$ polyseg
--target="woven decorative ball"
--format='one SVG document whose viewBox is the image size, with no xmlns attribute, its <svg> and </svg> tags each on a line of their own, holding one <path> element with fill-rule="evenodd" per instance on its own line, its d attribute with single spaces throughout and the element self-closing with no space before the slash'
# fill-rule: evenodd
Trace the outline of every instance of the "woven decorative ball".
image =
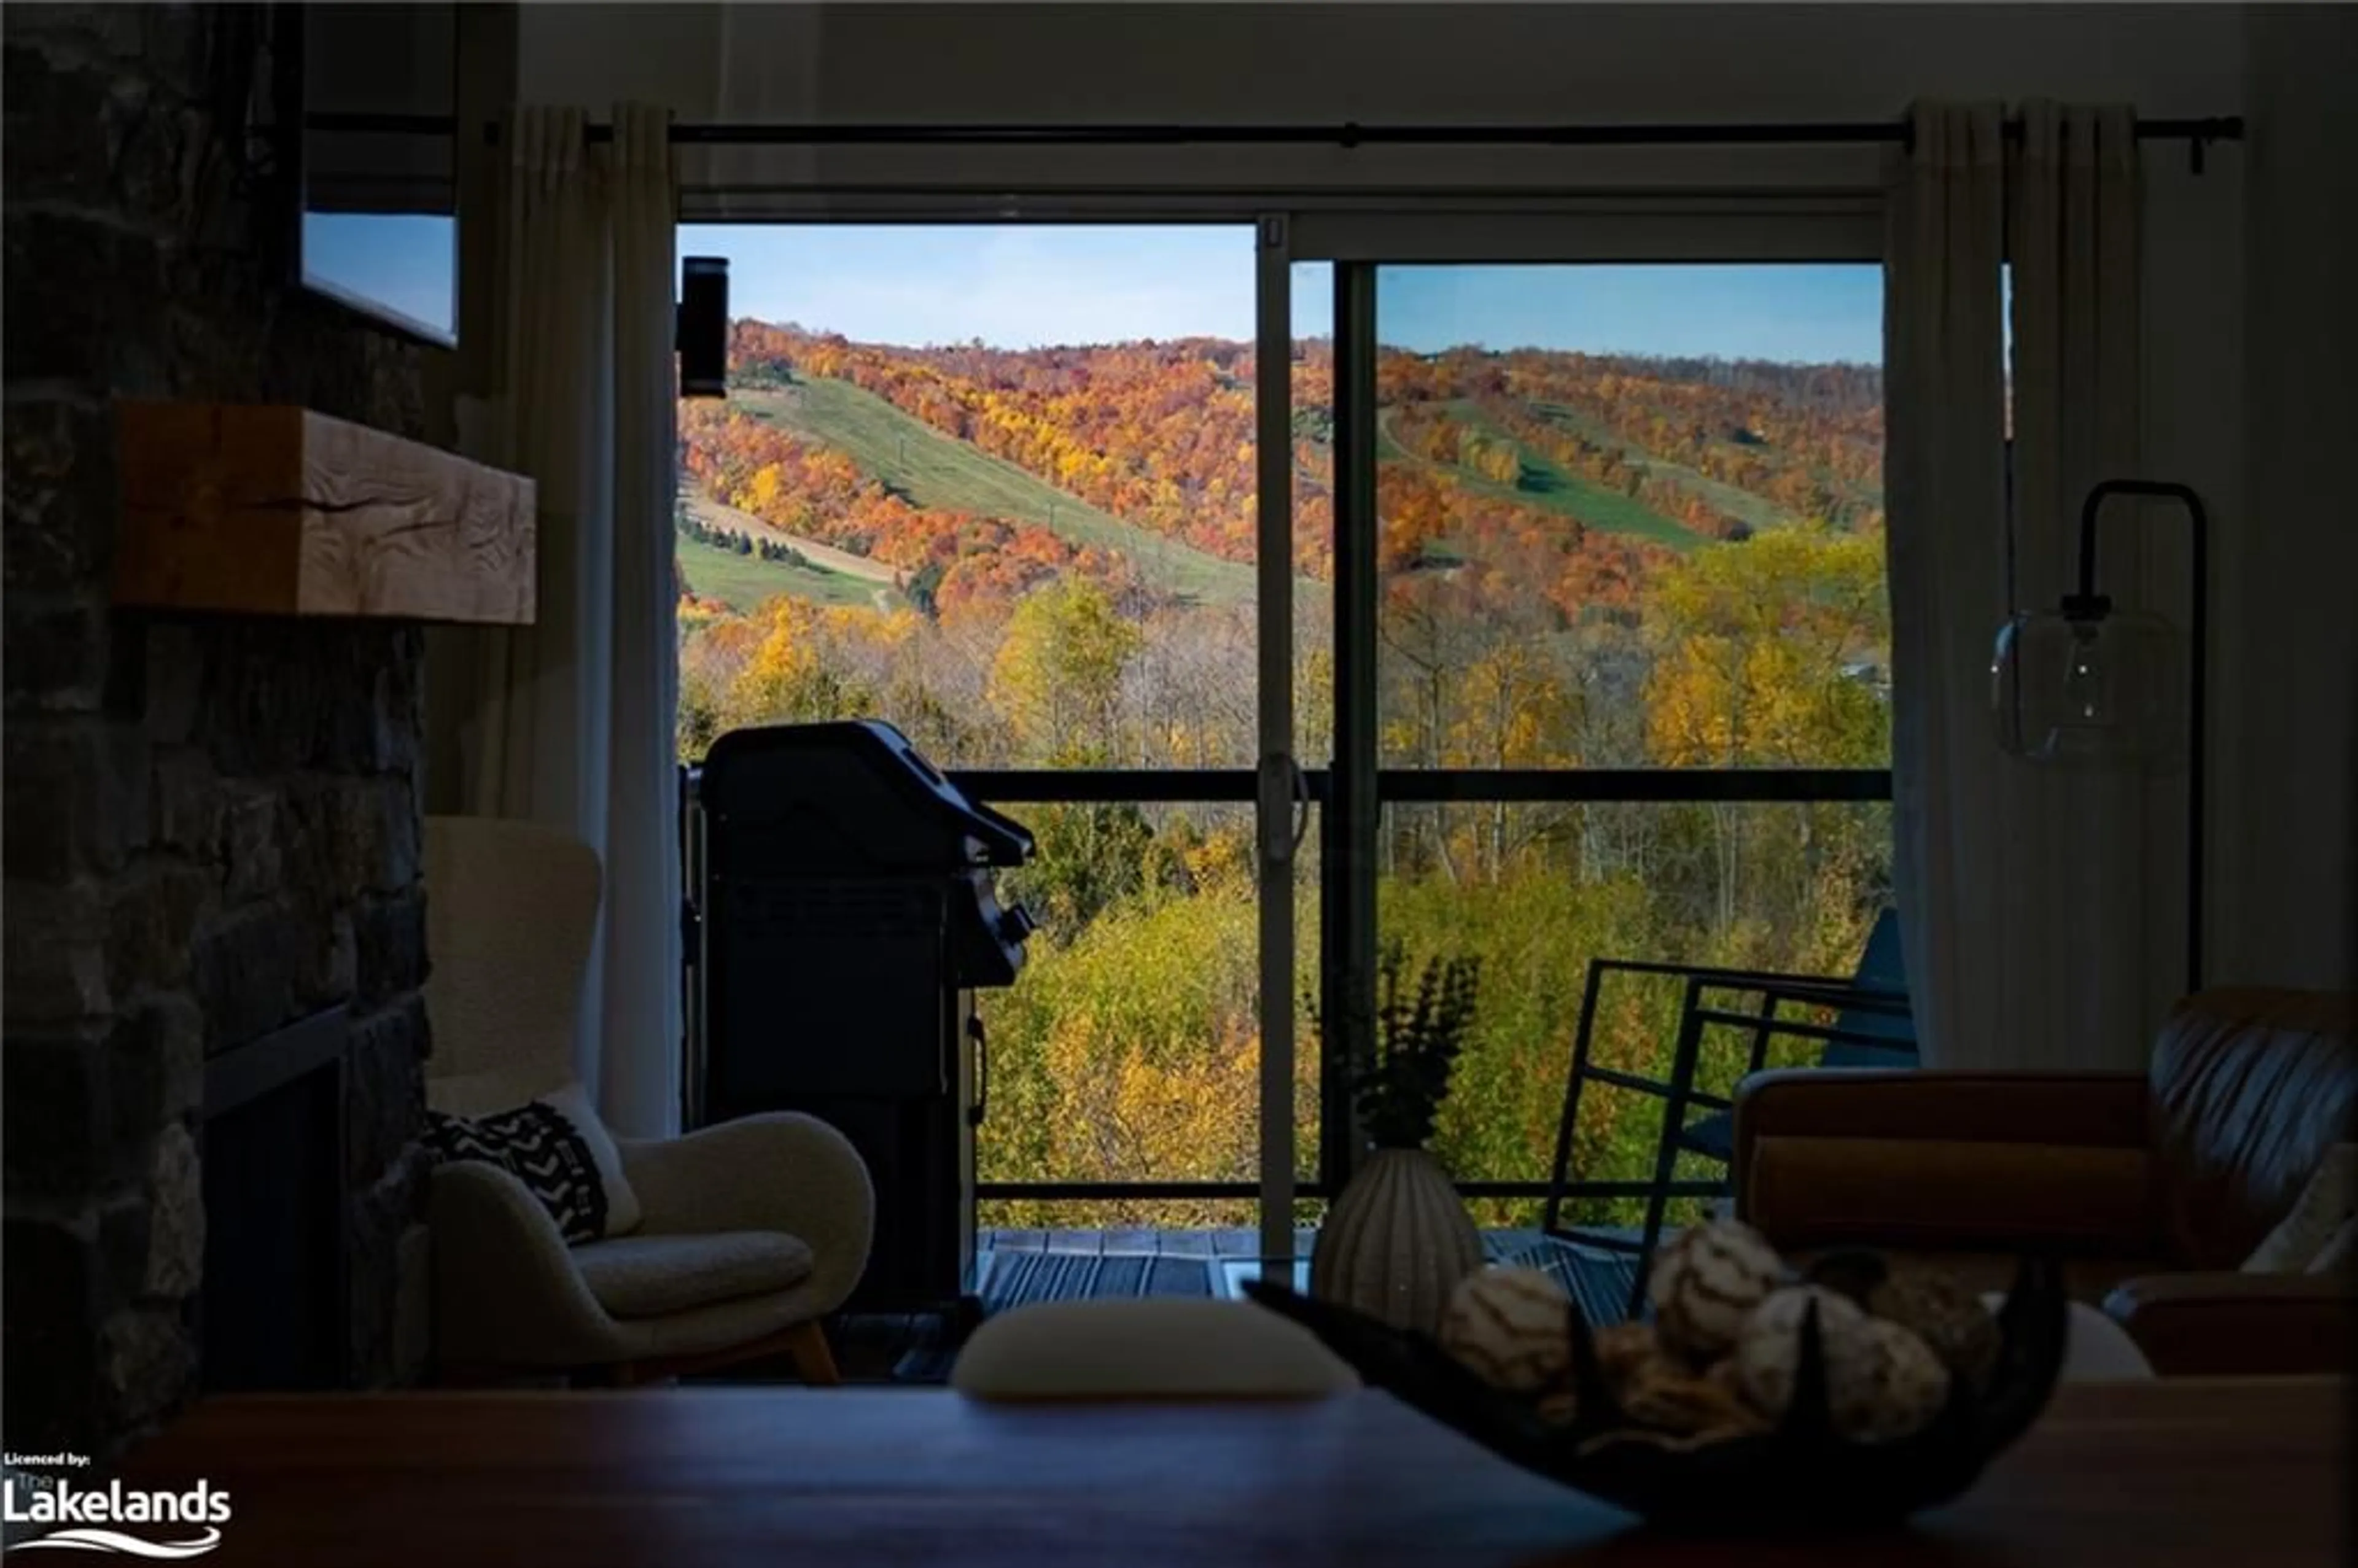
<svg viewBox="0 0 2358 1568">
<path fill-rule="evenodd" d="M 1829 1410 L 1838 1432 L 1862 1442 L 1886 1442 L 1909 1435 L 1934 1419 L 1949 1397 L 1951 1378 L 1947 1369 L 1922 1339 L 1900 1325 L 1883 1318 L 1869 1317 L 1866 1329 L 1875 1344 L 1871 1393 L 1846 1410 L 1837 1403 Z"/>
<path fill-rule="evenodd" d="M 1867 1292 L 1864 1304 L 1874 1316 L 1895 1323 L 1917 1335 L 1951 1374 L 1977 1389 L 1986 1385 L 1996 1367 L 2002 1340 L 1995 1318 L 1974 1292 L 1945 1274 L 1911 1272 L 1891 1278 Z"/>
<path fill-rule="evenodd" d="M 1735 1352 L 1739 1386 L 1755 1409 L 1772 1419 L 1782 1416 L 1790 1401 L 1801 1361 L 1801 1326 L 1814 1308 L 1824 1368 L 1827 1405 L 1838 1431 L 1848 1425 L 1845 1417 L 1874 1405 L 1884 1349 L 1869 1332 L 1867 1314 L 1846 1298 L 1822 1287 L 1800 1286 L 1778 1290 L 1764 1300 L 1744 1324 Z"/>
<path fill-rule="evenodd" d="M 1689 1228 L 1662 1248 L 1649 1275 L 1649 1295 L 1654 1306 L 1659 1335 L 1666 1345 L 1701 1365 L 1715 1360 L 1732 1349 L 1751 1313 L 1783 1282 L 1787 1270 L 1774 1249 L 1757 1230 L 1736 1220 L 1721 1219 Z"/>
<path fill-rule="evenodd" d="M 1465 1277 L 1453 1292 L 1437 1337 L 1442 1348 L 1496 1389 L 1531 1393 L 1563 1381 L 1570 1368 L 1569 1296 L 1554 1279 L 1540 1270 L 1519 1267 L 1489 1267 Z"/>
</svg>

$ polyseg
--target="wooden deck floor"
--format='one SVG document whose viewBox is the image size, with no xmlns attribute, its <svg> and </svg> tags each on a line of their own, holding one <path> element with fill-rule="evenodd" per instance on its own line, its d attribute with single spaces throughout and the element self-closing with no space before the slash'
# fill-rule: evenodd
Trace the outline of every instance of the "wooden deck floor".
<svg viewBox="0 0 2358 1568">
<path fill-rule="evenodd" d="M 1210 1259 L 1251 1258 L 1260 1255 L 1260 1233 L 1252 1228 L 1172 1229 L 1132 1227 L 1110 1229 L 999 1229 L 983 1231 L 979 1238 L 979 1249 L 1120 1256 L 1183 1256 Z M 1484 1230 L 1486 1248 L 1493 1258 L 1514 1256 L 1535 1248 L 1546 1238 L 1537 1228 Z M 1296 1229 L 1294 1252 L 1297 1258 L 1308 1258 L 1317 1231 L 1314 1226 Z"/>
<path fill-rule="evenodd" d="M 1180 1256 L 1210 1259 L 1258 1257 L 1260 1249 L 1260 1231 L 1251 1228 L 1185 1229 L 1130 1227 L 1109 1229 L 1001 1229 L 983 1231 L 978 1242 L 981 1251 L 1048 1252 L 1123 1256 Z M 1295 1255 L 1307 1257 L 1315 1234 L 1315 1227 L 1301 1227 L 1295 1233 Z"/>
</svg>

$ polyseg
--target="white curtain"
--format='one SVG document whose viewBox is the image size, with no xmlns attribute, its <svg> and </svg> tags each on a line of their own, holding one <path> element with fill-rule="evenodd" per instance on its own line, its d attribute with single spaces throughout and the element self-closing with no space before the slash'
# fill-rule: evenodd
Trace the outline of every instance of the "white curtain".
<svg viewBox="0 0 2358 1568">
<path fill-rule="evenodd" d="M 2007 166 L 2015 414 L 2011 558 L 2017 607 L 2051 610 L 2076 579 L 2081 513 L 2089 488 L 2104 478 L 2141 477 L 2139 170 L 2132 108 L 2021 104 L 2021 132 Z M 2010 767 L 2001 927 L 2009 933 L 2003 1006 L 2026 1065 L 2142 1070 L 2160 1010 L 2181 979 L 2169 935 L 2183 921 L 2181 836 L 2147 806 L 2148 784 L 2135 773 Z M 2136 502 L 2110 501 L 2099 526 L 2101 588 L 2125 608 L 2178 604 L 2155 597 L 2161 552 L 2150 551 Z"/>
<path fill-rule="evenodd" d="M 1920 105 L 1912 112 L 1910 149 L 1895 155 L 1889 177 L 1886 293 L 1887 513 L 1892 636 L 1895 870 L 1904 955 L 1920 1044 L 1928 1063 L 1946 1066 L 1993 1065 L 2010 1051 L 1999 984 L 2010 935 L 1999 928 L 2004 822 L 1996 803 L 2006 781 L 1989 716 L 1987 671 L 1993 636 L 2006 611 L 2003 338 L 2001 314 L 2005 164 L 2001 105 Z"/>
<path fill-rule="evenodd" d="M 470 414 L 477 456 L 535 478 L 538 487 L 538 604 L 534 626 L 438 638 L 435 657 L 466 666 L 436 681 L 438 696 L 464 708 L 434 719 L 457 729 L 457 788 L 439 792 L 443 808 L 471 815 L 527 818 L 568 827 L 600 852 L 605 873 L 600 928 L 586 979 L 578 1074 L 618 1131 L 655 1137 L 677 1130 L 680 1016 L 674 716 L 676 681 L 672 525 L 675 451 L 673 314 L 676 193 L 665 110 L 626 105 L 614 111 L 612 141 L 588 146 L 579 109 L 523 109 L 507 126 L 501 203 L 498 395 Z"/>
<path fill-rule="evenodd" d="M 2129 114 L 2029 104 L 2009 152 L 2001 105 L 1921 105 L 1913 112 L 1913 150 L 1893 160 L 1887 266 L 1887 479 L 1893 636 L 1896 881 L 1919 1035 L 1927 1062 L 1944 1067 L 2141 1068 L 2148 1044 L 2156 979 L 2144 787 L 2136 780 L 2040 769 L 2009 759 L 1998 745 L 1990 708 L 1989 669 L 1995 633 L 2013 609 L 2053 609 L 2073 567 L 2080 499 L 2097 477 L 2135 475 L 2138 421 L 2136 150 Z M 2001 267 L 2012 260 L 2013 474 L 2008 481 Z M 2118 519 L 2106 532 L 2106 580 L 2136 586 L 2144 568 Z"/>
</svg>

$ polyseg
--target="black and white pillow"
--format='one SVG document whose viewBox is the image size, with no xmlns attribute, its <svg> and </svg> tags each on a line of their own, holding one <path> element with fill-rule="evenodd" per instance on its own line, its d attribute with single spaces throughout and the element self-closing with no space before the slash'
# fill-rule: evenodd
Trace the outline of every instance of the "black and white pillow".
<svg viewBox="0 0 2358 1568">
<path fill-rule="evenodd" d="M 466 1119 L 429 1109 L 424 1140 L 438 1162 L 474 1160 L 494 1164 L 516 1176 L 548 1212 L 568 1243 L 593 1241 L 635 1228 L 640 1208 L 622 1173 L 618 1152 L 578 1087 L 568 1087 L 511 1110 Z"/>
</svg>

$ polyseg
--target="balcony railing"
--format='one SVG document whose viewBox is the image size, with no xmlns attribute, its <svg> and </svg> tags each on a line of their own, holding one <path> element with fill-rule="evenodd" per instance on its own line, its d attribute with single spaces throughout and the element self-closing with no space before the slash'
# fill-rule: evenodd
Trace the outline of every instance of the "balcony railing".
<svg viewBox="0 0 2358 1568">
<path fill-rule="evenodd" d="M 1890 774 L 1878 769 L 1643 769 L 1464 771 L 1382 770 L 1376 798 L 1405 818 L 1477 806 L 1633 808 L 1710 806 L 1777 813 L 1823 806 L 1873 809 L 1890 799 Z M 1525 1022 L 1512 1039 L 1486 1038 L 1460 1065 L 1458 1091 L 1483 1077 L 1528 1079 L 1536 1102 L 1558 1105 L 1571 1060 L 1577 987 L 1566 991 L 1552 1011 L 1544 1003 L 1557 966 L 1584 969 L 1588 957 L 1638 957 L 1644 954 L 1573 952 L 1582 934 L 1567 926 L 1560 950 L 1531 950 L 1551 938 L 1548 928 L 1519 928 L 1513 909 L 1480 911 L 1475 905 L 1499 903 L 1483 892 L 1442 886 L 1419 896 L 1464 899 L 1470 939 L 1519 943 L 1525 951 L 1487 954 L 1492 980 L 1519 987 Z M 1022 815 L 1022 807 L 1120 804 L 1150 808 L 1220 807 L 1232 813 L 1256 799 L 1257 777 L 1243 769 L 1002 770 L 951 770 L 952 780 L 977 800 Z M 1098 1170 L 1060 1177 L 987 1178 L 978 1187 L 987 1223 L 1011 1206 L 1251 1204 L 1260 1184 L 1249 1177 L 1169 1171 L 1126 1174 Z M 1494 1214 L 1532 1212 L 1552 1194 L 1546 1175 L 1557 1130 L 1552 1112 L 1532 1138 L 1493 1138 L 1458 1157 L 1459 1191 Z M 1552 1190 L 1563 1200 L 1603 1205 L 1607 1224 L 1656 1191 L 1642 1167 L 1622 1175 L 1605 1168 Z M 1329 1161 L 1297 1170 L 1294 1195 L 1307 1206 L 1333 1199 L 1347 1173 Z M 1675 1035 L 1674 1006 L 1659 1020 L 1633 1014 L 1624 1033 L 1635 1042 L 1648 1034 L 1667 1053 Z M 1321 768 L 1303 773 L 1303 795 L 1314 809 L 1333 800 L 1334 774 Z M 1334 1120 L 1333 1065 L 1320 1063 L 1314 1099 Z M 994 1135 L 1013 1136 L 1011 1123 L 981 1129 L 986 1175 Z M 1305 944 L 1315 944 L 1314 896 L 1303 924 Z M 681 768 L 682 802 L 691 800 L 696 770 Z M 1001 1063 L 1018 1045 L 994 1030 Z M 1300 1134 L 1307 1144 L 1322 1141 L 1315 1119 Z M 1319 845 L 1315 837 L 1304 848 L 1314 879 Z M 993 1120 L 1017 1114 L 995 1095 Z M 1315 1031 L 1303 1016 L 1297 1037 L 1314 1042 Z M 1320 972 L 1314 959 L 1302 965 L 1305 976 Z"/>
</svg>

